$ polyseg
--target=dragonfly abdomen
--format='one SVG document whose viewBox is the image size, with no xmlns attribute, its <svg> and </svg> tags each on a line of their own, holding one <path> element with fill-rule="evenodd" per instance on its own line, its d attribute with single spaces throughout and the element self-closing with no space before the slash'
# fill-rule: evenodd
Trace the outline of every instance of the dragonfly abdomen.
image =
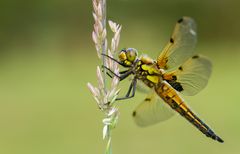
<svg viewBox="0 0 240 154">
<path fill-rule="evenodd" d="M 197 115 L 193 113 L 189 107 L 188 108 L 184 101 L 178 94 L 175 90 L 175 89 L 170 86 L 167 82 L 163 82 L 157 86 L 156 86 L 155 90 L 160 97 L 173 109 L 186 119 L 202 132 L 204 134 L 208 137 L 209 137 L 220 142 L 223 142 L 223 140 L 214 133 L 203 121 L 199 119 Z"/>
</svg>

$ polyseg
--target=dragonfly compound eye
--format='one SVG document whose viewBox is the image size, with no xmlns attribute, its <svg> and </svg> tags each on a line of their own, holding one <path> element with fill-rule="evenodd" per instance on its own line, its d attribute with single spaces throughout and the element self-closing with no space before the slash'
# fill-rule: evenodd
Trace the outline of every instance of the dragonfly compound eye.
<svg viewBox="0 0 240 154">
<path fill-rule="evenodd" d="M 118 56 L 120 61 L 125 61 L 127 59 L 126 52 L 125 51 L 121 51 L 119 54 L 119 56 Z"/>
<path fill-rule="evenodd" d="M 128 48 L 126 51 L 127 60 L 131 62 L 134 62 L 137 57 L 138 53 L 136 49 L 132 48 Z"/>
</svg>

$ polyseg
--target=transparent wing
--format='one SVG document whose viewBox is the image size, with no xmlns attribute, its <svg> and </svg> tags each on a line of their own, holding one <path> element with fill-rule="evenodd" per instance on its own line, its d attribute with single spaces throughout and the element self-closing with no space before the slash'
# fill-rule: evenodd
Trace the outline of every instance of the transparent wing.
<svg viewBox="0 0 240 154">
<path fill-rule="evenodd" d="M 134 109 L 133 116 L 134 120 L 138 126 L 147 126 L 163 121 L 168 119 L 174 115 L 175 114 L 173 110 L 164 102 L 163 102 L 155 92 L 156 91 L 152 91 L 152 92 L 148 94 L 144 101 L 139 104 L 135 110 Z"/>
<path fill-rule="evenodd" d="M 211 74 L 211 70 L 212 66 L 211 62 L 205 57 L 199 55 L 195 55 L 187 60 L 187 61 L 176 70 L 165 74 L 163 78 L 168 81 L 169 84 L 178 91 L 185 95 L 194 95 L 201 91 L 207 84 L 209 78 Z"/>
<path fill-rule="evenodd" d="M 140 80 L 139 80 L 136 86 L 136 90 L 139 92 L 144 93 L 148 93 L 152 91 L 152 89 L 148 87 Z"/>
<path fill-rule="evenodd" d="M 158 67 L 166 70 L 170 70 L 182 64 L 189 58 L 194 55 L 194 48 L 196 44 L 197 40 L 197 36 L 196 27 L 195 21 L 189 17 L 183 17 L 177 22 L 174 30 L 169 42 L 163 50 L 157 60 Z"/>
</svg>

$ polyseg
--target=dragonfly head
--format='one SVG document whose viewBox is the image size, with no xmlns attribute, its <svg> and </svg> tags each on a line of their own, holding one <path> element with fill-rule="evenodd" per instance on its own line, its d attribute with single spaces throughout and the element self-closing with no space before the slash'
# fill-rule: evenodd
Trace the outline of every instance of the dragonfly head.
<svg viewBox="0 0 240 154">
<path fill-rule="evenodd" d="M 122 49 L 119 54 L 118 56 L 120 61 L 124 63 L 125 65 L 130 66 L 135 62 L 138 56 L 138 51 L 136 49 L 132 48 L 127 48 L 129 49 Z"/>
</svg>

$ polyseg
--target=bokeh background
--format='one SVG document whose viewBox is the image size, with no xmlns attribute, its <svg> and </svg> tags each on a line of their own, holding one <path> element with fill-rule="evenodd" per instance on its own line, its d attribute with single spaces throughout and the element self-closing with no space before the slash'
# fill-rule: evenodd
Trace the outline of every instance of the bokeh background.
<svg viewBox="0 0 240 154">
<path fill-rule="evenodd" d="M 96 84 L 96 66 L 101 63 L 97 58 L 91 36 L 93 24 L 92 13 L 92 5 L 90 0 L 44 0 L 40 1 L 34 0 L 0 0 L 0 7 L 0 149 L 0 154 L 95 154 L 104 153 L 105 143 L 102 139 L 102 120 L 103 116 L 86 87 L 87 81 Z M 236 154 L 240 153 L 240 105 L 239 100 L 240 74 L 239 70 L 240 62 L 240 19 L 240 2 L 236 0 L 201 1 L 187 0 L 112 0 L 108 0 L 107 5 L 108 18 L 123 25 L 120 47 L 133 47 L 138 49 L 140 53 L 147 53 L 155 59 L 169 39 L 177 19 L 184 15 L 193 17 L 196 21 L 198 26 L 198 40 L 197 51 L 211 58 L 213 65 L 213 72 L 208 85 L 204 90 L 194 97 L 184 97 L 195 111 L 226 141 L 223 145 L 207 138 L 181 117 L 177 116 L 163 123 L 146 128 L 140 128 L 135 125 L 131 116 L 132 111 L 143 98 L 144 94 L 138 93 L 135 98 L 119 103 L 121 115 L 117 127 L 113 132 L 113 154 L 131 153 L 144 154 L 148 153 L 155 154 L 160 153 L 177 154 L 182 153 L 186 154 L 197 153 L 211 154 L 215 153 L 222 154 L 227 153 Z M 121 85 L 122 91 L 127 90 L 128 81 L 124 81 Z"/>
</svg>

